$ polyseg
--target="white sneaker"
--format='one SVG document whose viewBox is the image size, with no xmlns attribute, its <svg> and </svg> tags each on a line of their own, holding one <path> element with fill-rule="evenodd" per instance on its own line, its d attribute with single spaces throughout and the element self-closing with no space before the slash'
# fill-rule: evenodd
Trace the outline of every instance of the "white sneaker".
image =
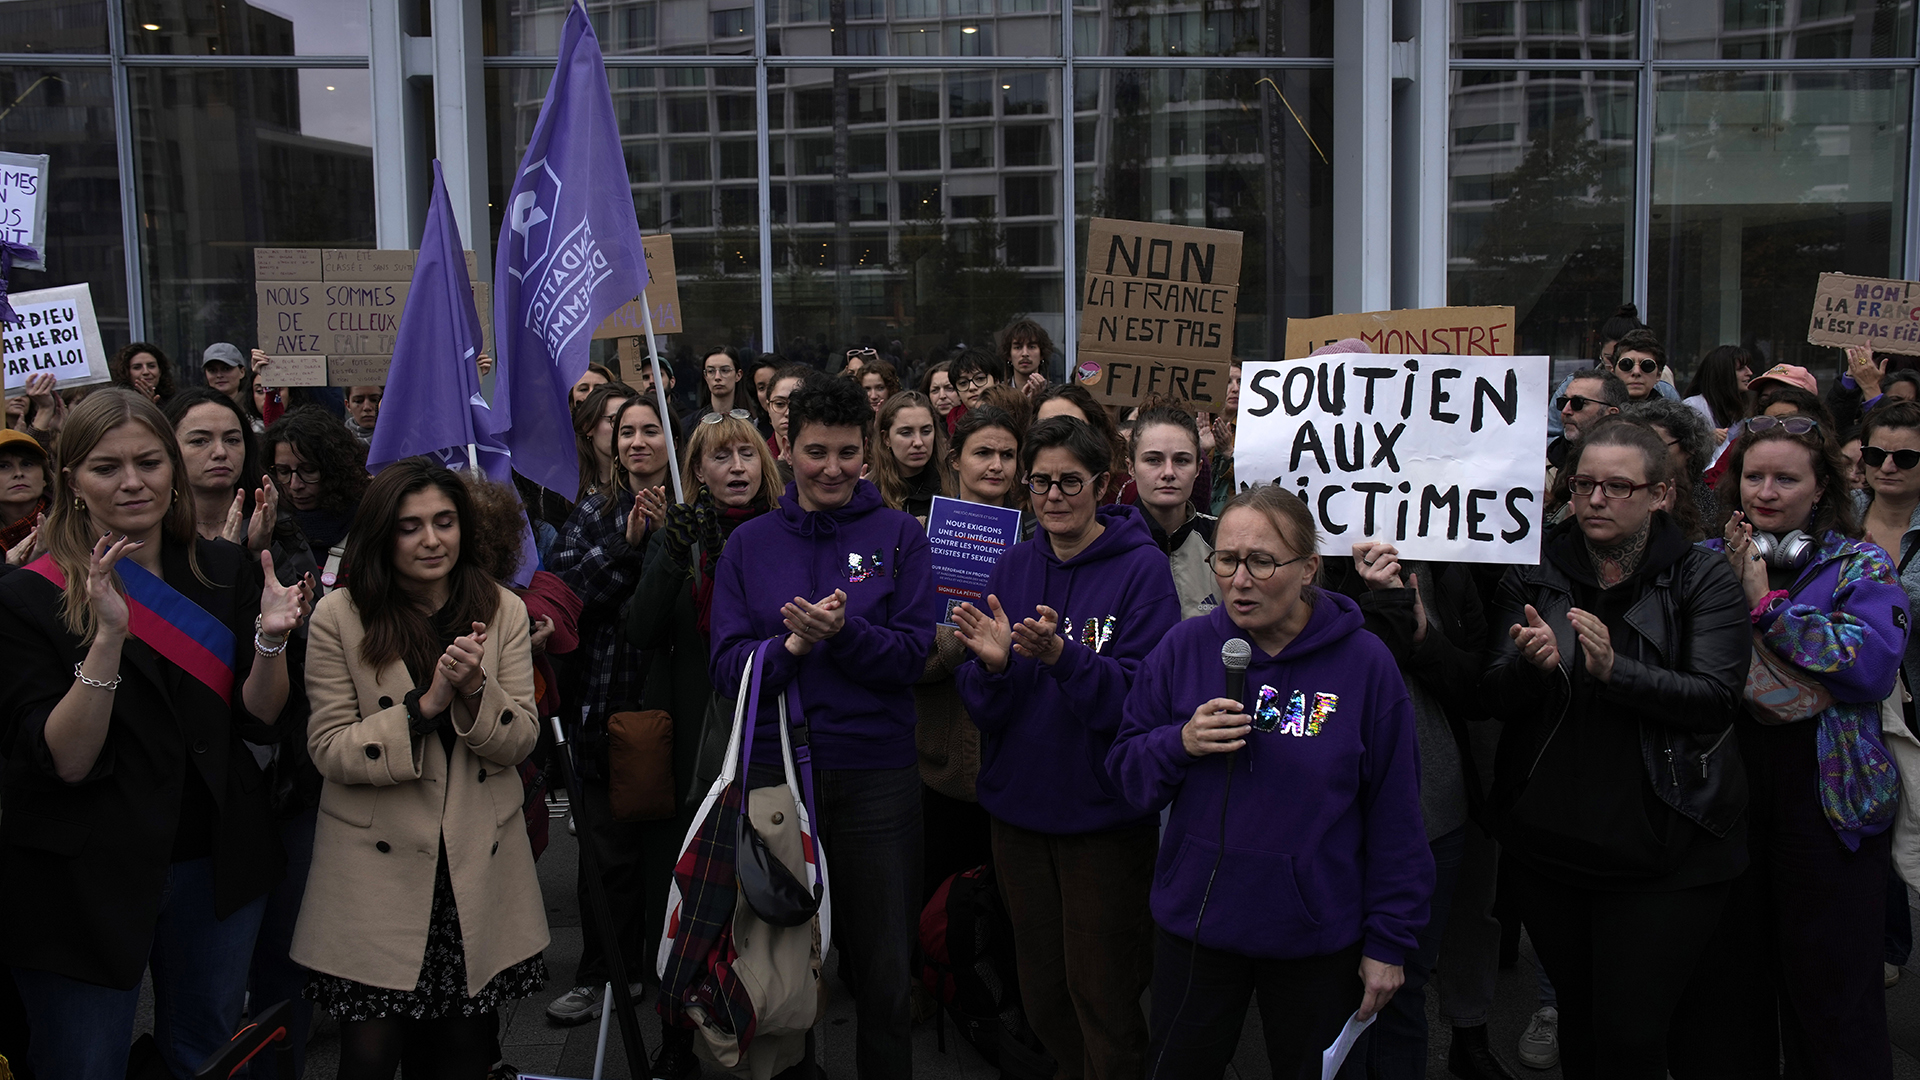
<svg viewBox="0 0 1920 1080">
<path fill-rule="evenodd" d="M 1556 1007 L 1543 1007 L 1533 1014 L 1525 1031 L 1519 1039 L 1517 1053 L 1519 1060 L 1528 1067 L 1541 1070 L 1553 1068 L 1559 1063 L 1558 1030 L 1559 1015 Z"/>
<path fill-rule="evenodd" d="M 1897 985 L 1901 981 L 1902 971 L 1901 966 L 1883 962 L 1884 987 L 1890 989 Z"/>
<path fill-rule="evenodd" d="M 550 1003 L 546 1009 L 547 1016 L 554 1022 L 563 1025 L 574 1025 L 600 1018 L 603 1010 L 602 994 L 604 985 L 574 987 Z M 629 989 L 636 1004 L 641 1000 L 645 989 L 644 983 L 630 983 Z"/>
</svg>

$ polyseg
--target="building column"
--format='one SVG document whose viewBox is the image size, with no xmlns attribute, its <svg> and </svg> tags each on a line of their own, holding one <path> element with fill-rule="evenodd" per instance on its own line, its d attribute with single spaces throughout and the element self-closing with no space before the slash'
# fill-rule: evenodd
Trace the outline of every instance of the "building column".
<svg viewBox="0 0 1920 1080">
<path fill-rule="evenodd" d="M 1392 189 L 1391 104 L 1392 0 L 1343 0 L 1334 6 L 1334 98 L 1335 120 L 1334 156 L 1333 309 L 1337 314 L 1386 309 L 1392 305 L 1391 244 Z"/>
<path fill-rule="evenodd" d="M 1446 306 L 1449 163 L 1449 0 L 1396 0 L 1393 6 L 1392 85 L 1392 308 L 1423 308 Z"/>
</svg>

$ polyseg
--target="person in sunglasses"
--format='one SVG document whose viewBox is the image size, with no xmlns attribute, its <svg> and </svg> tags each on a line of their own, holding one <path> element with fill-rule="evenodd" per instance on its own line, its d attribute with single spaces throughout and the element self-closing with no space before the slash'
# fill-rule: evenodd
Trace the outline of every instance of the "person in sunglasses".
<svg viewBox="0 0 1920 1080">
<path fill-rule="evenodd" d="M 1669 450 L 1647 423 L 1616 417 L 1585 430 L 1567 465 L 1574 519 L 1548 529 L 1539 566 L 1511 567 L 1500 585 L 1489 621 L 1497 636 L 1481 695 L 1503 725 L 1491 798 L 1513 895 L 1558 998 L 1560 1065 L 1571 1080 L 1595 1077 L 1661 1079 L 1666 1076 L 1667 1032 L 1684 986 L 1715 927 L 1731 883 L 1746 866 L 1743 766 L 1729 739 L 1752 648 L 1739 584 L 1724 559 L 1690 542 L 1663 507 L 1674 483 Z"/>
<path fill-rule="evenodd" d="M 1699 1060 L 1675 1063 L 1674 1075 L 1774 1075 L 1784 1052 L 1786 1075 L 1888 1078 L 1891 1066 L 1882 966 L 1886 883 L 1899 784 L 1881 740 L 1880 707 L 1892 689 L 1907 646 L 1909 603 L 1887 551 L 1863 540 L 1846 487 L 1846 462 L 1823 419 L 1792 415 L 1755 417 L 1733 447 L 1720 501 L 1732 510 L 1721 536 L 1709 542 L 1740 579 L 1754 644 L 1825 696 L 1826 706 L 1802 721 L 1739 719 L 1736 740 L 1749 777 L 1749 867 L 1734 889 L 1721 932 L 1689 997 L 1698 1009 L 1684 1052 Z M 1870 444 L 1905 446 L 1877 430 Z M 1750 701 L 1747 711 L 1759 718 L 1764 702 Z"/>
<path fill-rule="evenodd" d="M 1021 461 L 1042 534 L 1009 550 L 988 576 L 986 610 L 965 603 L 954 614 L 959 638 L 975 656 L 955 672 L 960 698 L 983 736 L 977 798 L 991 817 L 993 860 L 1014 930 L 1022 1000 L 1034 1031 L 1068 1076 L 1141 1076 L 1148 1042 L 1147 1018 L 1139 1006 L 1154 967 L 1148 898 L 1158 846 L 1158 816 L 1125 798 L 1107 773 L 1107 755 L 1142 658 L 1180 621 L 1180 602 L 1169 567 L 1138 508 L 1098 504 L 1113 464 L 1109 437 L 1078 418 L 1063 416 L 1039 421 L 1027 433 Z"/>
<path fill-rule="evenodd" d="M 1547 476 L 1544 489 L 1548 494 L 1546 520 L 1551 524 L 1565 518 L 1567 504 L 1557 482 L 1572 448 L 1587 428 L 1609 415 L 1617 414 L 1630 400 L 1626 386 L 1621 379 L 1605 369 L 1597 368 L 1576 374 L 1566 385 L 1565 391 L 1553 401 L 1555 412 L 1562 422 L 1562 434 L 1554 438 L 1547 446 Z"/>
<path fill-rule="evenodd" d="M 1609 368 L 1627 385 L 1630 401 L 1641 401 L 1655 395 L 1678 400 L 1679 396 L 1665 370 L 1667 360 L 1665 348 L 1651 330 L 1639 329 L 1628 333 L 1617 342 Z"/>
</svg>

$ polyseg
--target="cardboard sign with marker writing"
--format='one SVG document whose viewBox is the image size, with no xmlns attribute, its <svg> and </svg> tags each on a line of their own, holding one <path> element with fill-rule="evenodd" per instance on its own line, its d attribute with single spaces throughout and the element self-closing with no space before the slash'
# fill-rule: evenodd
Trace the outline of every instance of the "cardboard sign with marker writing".
<svg viewBox="0 0 1920 1080">
<path fill-rule="evenodd" d="M 1379 354 L 1511 356 L 1515 345 L 1515 309 L 1511 307 L 1451 307 L 1395 310 L 1288 320 L 1284 357 L 1291 360 L 1306 357 L 1315 349 L 1346 338 L 1358 338 L 1367 344 L 1371 352 Z"/>
<path fill-rule="evenodd" d="M 651 312 L 655 335 L 681 333 L 682 322 L 671 236 L 665 234 L 642 237 L 649 278 L 644 294 Z M 591 335 L 594 340 L 645 334 L 645 322 L 637 297 L 609 315 Z"/>
<path fill-rule="evenodd" d="M 1229 365 L 1233 353 L 1243 236 L 1240 232 L 1097 218 L 1090 221 L 1075 378 L 1104 404 L 1131 405 L 1152 394 L 1172 395 L 1197 411 L 1223 406 Z"/>
<path fill-rule="evenodd" d="M 99 332 L 88 283 L 11 294 L 9 299 L 18 321 L 0 326 L 0 347 L 3 351 L 4 389 L 9 395 L 21 390 L 31 375 L 53 374 L 58 389 L 109 382 L 107 358 Z"/>
<path fill-rule="evenodd" d="M 1920 356 L 1920 282 L 1860 277 L 1826 272 L 1819 278 L 1808 336 L 1809 344 L 1831 346 L 1865 345 L 1876 351 Z"/>
<path fill-rule="evenodd" d="M 50 156 L 0 152 L 0 237 L 11 243 L 29 245 L 42 257 L 35 261 L 16 260 L 13 265 L 22 269 L 44 270 L 48 205 L 50 201 L 47 186 Z"/>
<path fill-rule="evenodd" d="M 326 372 L 316 377 L 309 366 L 296 365 L 281 369 L 290 378 L 315 379 L 311 382 L 285 382 L 272 385 L 375 385 L 384 381 L 418 255 L 414 250 L 256 248 L 255 255 L 257 315 L 257 347 L 272 357 L 326 357 L 328 369 L 343 365 L 348 374 Z M 478 265 L 474 252 L 465 253 L 482 335 L 483 351 L 492 353 L 492 311 L 490 283 L 473 280 Z"/>
</svg>

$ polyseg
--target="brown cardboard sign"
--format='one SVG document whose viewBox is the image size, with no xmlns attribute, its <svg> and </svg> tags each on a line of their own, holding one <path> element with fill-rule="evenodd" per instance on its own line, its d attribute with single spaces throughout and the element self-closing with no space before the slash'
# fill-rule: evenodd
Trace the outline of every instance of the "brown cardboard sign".
<svg viewBox="0 0 1920 1080">
<path fill-rule="evenodd" d="M 1306 358 L 1315 349 L 1346 338 L 1360 338 L 1374 354 L 1459 355 L 1512 356 L 1515 345 L 1515 308 L 1492 306 L 1393 310 L 1288 320 L 1284 359 Z"/>
<path fill-rule="evenodd" d="M 671 236 L 666 233 L 643 237 L 643 246 L 650 280 L 644 292 L 651 313 L 655 335 L 680 333 L 683 327 Z M 609 315 L 591 335 L 596 340 L 645 334 L 645 322 L 640 306 L 640 300 L 636 298 Z"/>
<path fill-rule="evenodd" d="M 392 363 L 391 354 L 364 356 L 345 356 L 331 355 L 327 357 L 328 386 L 347 387 L 362 385 L 384 386 Z"/>
<path fill-rule="evenodd" d="M 417 257 L 413 250 L 256 248 L 255 253 L 257 321 L 257 347 L 274 358 L 327 357 L 329 369 L 336 358 L 344 363 L 346 374 L 317 373 L 306 364 L 283 367 L 286 377 L 315 380 L 272 385 L 368 385 L 372 358 L 382 358 L 378 375 L 382 381 L 396 340 Z M 490 283 L 471 282 L 481 330 L 483 352 L 492 353 L 492 311 Z M 478 267 L 472 251 L 465 252 L 470 280 Z"/>
<path fill-rule="evenodd" d="M 1823 273 L 1819 278 L 1808 335 L 1809 344 L 1842 347 L 1862 344 L 1876 351 L 1920 356 L 1920 282 Z"/>
<path fill-rule="evenodd" d="M 1131 405 L 1152 394 L 1171 395 L 1197 410 L 1223 406 L 1228 366 L 1233 354 L 1243 233 L 1154 223 L 1097 218 L 1090 220 L 1074 377 L 1106 405 Z"/>
<path fill-rule="evenodd" d="M 328 385 L 328 365 L 326 355 L 274 355 L 270 359 L 262 379 L 266 384 L 275 387 L 312 387 Z"/>
</svg>

